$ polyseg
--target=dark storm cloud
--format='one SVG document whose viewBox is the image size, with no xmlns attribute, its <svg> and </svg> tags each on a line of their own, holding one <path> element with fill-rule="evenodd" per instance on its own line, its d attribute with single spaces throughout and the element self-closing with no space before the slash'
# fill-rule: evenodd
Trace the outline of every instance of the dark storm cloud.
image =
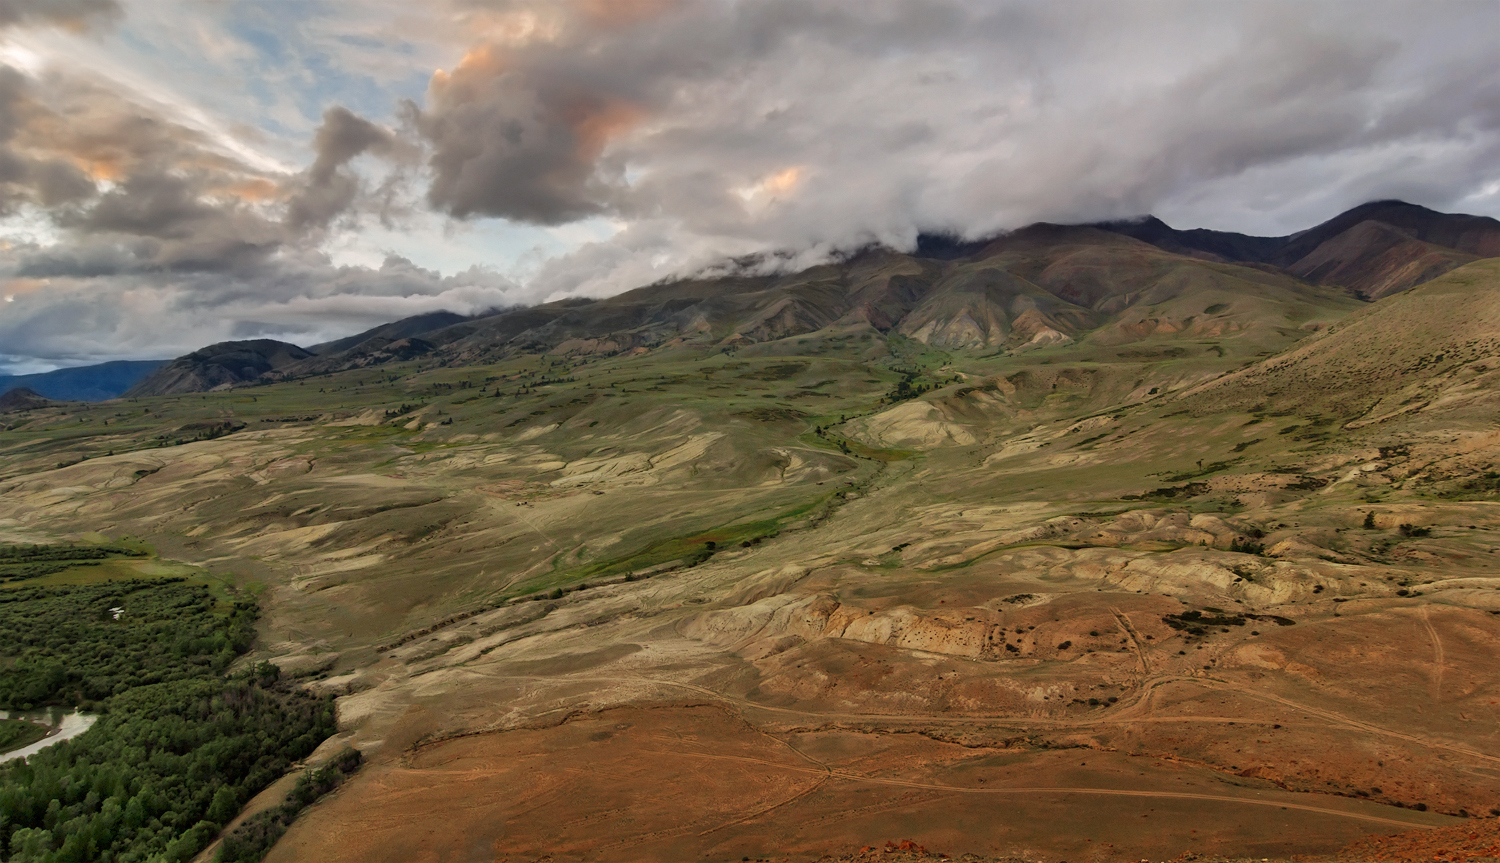
<svg viewBox="0 0 1500 863">
<path fill-rule="evenodd" d="M 212 269 L 226 267 L 276 248 L 285 238 L 276 225 L 236 203 L 205 201 L 202 191 L 204 178 L 151 171 L 136 173 L 102 196 L 76 219 L 62 222 L 85 233 L 122 236 L 157 241 L 146 246 L 154 250 L 152 262 L 161 266 Z"/>
<path fill-rule="evenodd" d="M 434 83 L 429 107 L 418 115 L 418 128 L 433 148 L 429 202 L 455 216 L 489 215 L 542 224 L 557 224 L 602 212 L 610 185 L 596 174 L 595 165 L 612 122 L 628 122 L 633 110 L 629 103 L 562 82 L 525 81 L 489 68 L 487 53 L 480 51 L 444 80 Z"/>
<path fill-rule="evenodd" d="M 11 251 L 8 275 L 19 279 L 34 280 L 67 279 L 88 280 L 142 271 L 140 261 L 150 258 L 149 250 L 129 247 L 141 243 L 130 244 L 92 240 L 83 240 L 66 244 L 55 244 L 42 248 L 25 248 Z"/>
<path fill-rule="evenodd" d="M 1297 229 L 1392 188 L 1421 192 L 1422 204 L 1454 205 L 1496 179 L 1493 159 L 1500 94 L 1487 36 L 1500 29 L 1500 6 L 1375 3 L 1355 5 L 1066 2 L 1047 4 L 904 0 L 851 4 L 829 0 L 630 4 L 629 14 L 600 15 L 594 3 L 464 2 L 482 36 L 451 71 L 434 76 L 417 124 L 431 150 L 429 202 L 450 215 L 555 224 L 600 214 L 633 225 L 612 250 L 579 250 L 585 260 L 611 263 L 609 275 L 560 261 L 545 268 L 542 288 L 603 292 L 749 248 L 834 248 L 876 239 L 902 246 L 931 228 L 979 235 L 1040 220 L 1085 221 L 1160 211 L 1223 227 L 1274 232 Z M 649 233 L 650 258 L 667 264 L 648 264 L 630 251 Z"/>
<path fill-rule="evenodd" d="M 435 74 L 424 107 L 410 106 L 419 131 L 431 146 L 429 204 L 457 217 L 494 216 L 538 224 L 558 224 L 604 212 L 621 187 L 619 178 L 600 168 L 599 160 L 611 139 L 633 127 L 647 112 L 659 107 L 668 87 L 697 60 L 670 40 L 677 34 L 668 29 L 653 35 L 648 29 L 679 20 L 673 13 L 687 5 L 667 0 L 575 0 L 571 2 L 460 2 L 453 5 L 473 15 L 477 27 L 495 29 L 502 40 L 474 45 L 452 71 Z M 518 31 L 557 29 L 555 37 L 524 45 L 511 44 Z M 706 31 L 693 37 L 686 46 L 711 35 Z M 574 54 L 596 55 L 581 62 Z"/>
<path fill-rule="evenodd" d="M 340 106 L 326 110 L 313 142 L 316 157 L 301 187 L 297 189 L 288 202 L 286 222 L 296 231 L 324 227 L 351 207 L 361 189 L 360 177 L 345 169 L 349 162 L 366 153 L 392 157 L 406 156 L 411 147 L 390 131 L 367 120 Z"/>
</svg>

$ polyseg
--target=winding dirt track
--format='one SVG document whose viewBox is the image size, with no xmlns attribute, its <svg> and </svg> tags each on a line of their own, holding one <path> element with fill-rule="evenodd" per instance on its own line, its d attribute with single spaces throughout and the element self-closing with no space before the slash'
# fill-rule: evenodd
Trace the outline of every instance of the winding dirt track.
<svg viewBox="0 0 1500 863">
<path fill-rule="evenodd" d="M 1138 633 L 1130 621 L 1128 615 L 1117 608 L 1111 607 L 1110 610 L 1116 619 L 1123 632 L 1129 637 L 1141 666 L 1142 675 L 1150 675 L 1152 667 L 1144 650 Z"/>
<path fill-rule="evenodd" d="M 1435 703 L 1440 701 L 1441 688 L 1445 669 L 1445 660 L 1443 644 L 1435 628 L 1431 622 L 1427 604 L 1420 607 L 1420 613 L 1423 624 L 1432 642 L 1434 654 L 1434 668 L 1430 684 L 1430 699 Z"/>
</svg>

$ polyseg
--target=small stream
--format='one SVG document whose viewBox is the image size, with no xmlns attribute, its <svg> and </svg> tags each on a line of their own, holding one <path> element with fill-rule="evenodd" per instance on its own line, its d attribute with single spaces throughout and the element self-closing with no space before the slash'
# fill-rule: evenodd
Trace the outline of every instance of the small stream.
<svg viewBox="0 0 1500 863">
<path fill-rule="evenodd" d="M 0 718 L 24 720 L 48 726 L 52 729 L 45 738 L 30 745 L 0 754 L 0 763 L 29 756 L 59 742 L 73 738 L 87 731 L 97 720 L 99 716 L 74 709 L 53 708 L 48 710 L 26 711 L 0 710 Z"/>
</svg>

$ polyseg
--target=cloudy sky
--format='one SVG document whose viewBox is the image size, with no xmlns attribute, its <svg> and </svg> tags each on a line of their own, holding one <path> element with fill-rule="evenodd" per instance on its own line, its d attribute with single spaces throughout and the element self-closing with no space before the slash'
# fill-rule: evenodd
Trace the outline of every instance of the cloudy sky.
<svg viewBox="0 0 1500 863">
<path fill-rule="evenodd" d="M 310 344 L 437 308 L 465 312 L 574 295 L 606 295 L 751 252 L 779 250 L 795 265 L 874 240 L 905 247 L 923 230 L 981 236 L 1036 221 L 1087 221 L 1153 212 L 1175 225 L 1284 235 L 1366 200 L 1396 196 L 1443 210 L 1500 215 L 1500 77 L 1493 58 L 1500 3 L 1021 2 L 946 0 L 0 0 L 0 371 L 25 372 L 113 359 L 170 357 L 218 340 L 267 336 Z"/>
</svg>

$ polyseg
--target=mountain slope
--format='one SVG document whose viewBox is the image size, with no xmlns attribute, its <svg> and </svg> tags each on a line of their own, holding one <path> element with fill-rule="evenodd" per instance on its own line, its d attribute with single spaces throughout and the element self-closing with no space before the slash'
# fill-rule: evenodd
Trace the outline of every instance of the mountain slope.
<svg viewBox="0 0 1500 863">
<path fill-rule="evenodd" d="M 131 394 L 198 391 L 258 378 L 288 379 L 429 357 L 441 364 L 468 365 L 529 353 L 585 356 L 679 347 L 719 351 L 755 346 L 762 353 L 789 338 L 817 338 L 829 344 L 858 340 L 866 354 L 891 337 L 909 338 L 936 350 L 1012 352 L 1080 343 L 1112 349 L 1139 343 L 1194 340 L 1224 356 L 1253 357 L 1277 351 L 1356 308 L 1336 287 L 1370 300 L 1396 293 L 1500 249 L 1500 221 L 1441 213 L 1390 200 L 1360 206 L 1305 232 L 1276 239 L 1202 230 L 1176 231 L 1155 218 L 1087 226 L 1037 224 L 982 242 L 926 237 L 911 255 L 870 247 L 844 260 L 778 276 L 726 275 L 655 284 L 601 299 L 571 299 L 474 318 L 441 312 L 404 319 L 290 357 L 228 356 L 251 349 L 215 346 L 227 359 L 193 354 Z"/>
<path fill-rule="evenodd" d="M 1380 222 L 1395 228 L 1418 240 L 1480 257 L 1500 256 L 1500 222 L 1490 217 L 1443 213 L 1401 201 L 1388 200 L 1367 203 L 1351 209 L 1309 230 L 1285 238 L 1285 244 L 1269 262 L 1290 267 L 1322 245 L 1366 221 Z"/>
<path fill-rule="evenodd" d="M 1491 416 L 1500 404 L 1500 260 L 1488 259 L 1466 265 L 1432 281 L 1380 301 L 1291 350 L 1199 388 L 1190 394 L 1196 409 L 1220 411 L 1232 406 L 1258 404 L 1271 411 L 1293 405 L 1303 409 L 1320 409 L 1354 424 L 1367 424 L 1406 414 L 1441 412 L 1448 416 Z"/>
<path fill-rule="evenodd" d="M 326 355 L 345 351 L 373 339 L 382 339 L 389 342 L 421 335 L 470 320 L 468 316 L 446 311 L 438 311 L 409 317 L 375 327 L 360 333 L 336 340 L 315 345 L 307 349 L 313 354 Z"/>
<path fill-rule="evenodd" d="M 127 397 L 149 396 L 208 391 L 254 380 L 268 372 L 312 356 L 308 351 L 288 343 L 265 339 L 259 340 L 225 342 L 212 345 L 173 360 L 146 377 L 125 393 Z"/>
<path fill-rule="evenodd" d="M 1449 271 L 1479 258 L 1475 255 L 1423 241 L 1385 222 L 1368 219 L 1320 244 L 1305 256 L 1286 267 L 1290 272 L 1318 283 L 1341 285 L 1368 299 L 1378 299 L 1433 279 Z"/>
<path fill-rule="evenodd" d="M 1263 237 L 1205 229 L 1177 230 L 1153 215 L 1136 219 L 1097 223 L 1098 228 L 1130 236 L 1174 253 L 1220 261 L 1235 261 L 1268 263 L 1274 259 L 1287 242 L 1287 237 Z"/>
</svg>

